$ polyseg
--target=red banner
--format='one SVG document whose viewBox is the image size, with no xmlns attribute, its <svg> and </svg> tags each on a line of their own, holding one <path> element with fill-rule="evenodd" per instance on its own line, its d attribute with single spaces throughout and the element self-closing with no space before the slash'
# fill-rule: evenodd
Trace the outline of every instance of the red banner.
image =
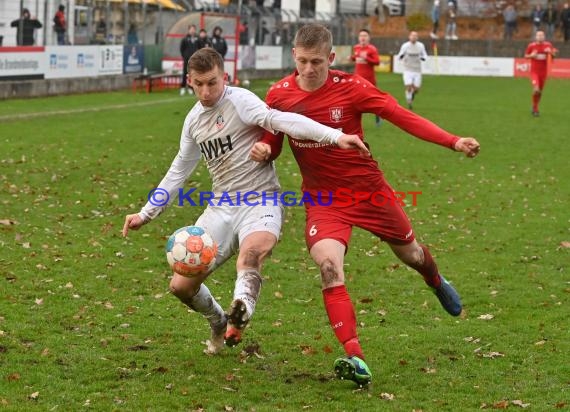
<svg viewBox="0 0 570 412">
<path fill-rule="evenodd" d="M 554 78 L 570 78 L 570 59 L 556 59 L 556 58 L 552 60 L 549 70 L 548 76 Z M 514 72 L 516 77 L 530 77 L 530 60 L 522 58 L 515 58 L 514 61 L 515 68 Z"/>
</svg>

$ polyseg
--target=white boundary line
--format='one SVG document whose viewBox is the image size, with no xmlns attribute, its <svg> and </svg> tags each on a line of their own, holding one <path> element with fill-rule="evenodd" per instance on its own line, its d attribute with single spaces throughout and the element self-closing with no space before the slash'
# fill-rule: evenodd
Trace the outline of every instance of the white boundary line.
<svg viewBox="0 0 570 412">
<path fill-rule="evenodd" d="M 166 103 L 171 103 L 177 101 L 183 101 L 184 99 L 179 98 L 174 98 L 154 101 L 150 102 L 143 102 L 123 104 L 109 105 L 105 106 L 84 108 L 64 110 L 60 110 L 41 112 L 14 114 L 0 116 L 0 121 L 23 120 L 32 118 L 43 117 L 92 112 L 98 112 L 110 110 L 123 109 L 134 107 L 148 106 L 150 105 Z"/>
</svg>

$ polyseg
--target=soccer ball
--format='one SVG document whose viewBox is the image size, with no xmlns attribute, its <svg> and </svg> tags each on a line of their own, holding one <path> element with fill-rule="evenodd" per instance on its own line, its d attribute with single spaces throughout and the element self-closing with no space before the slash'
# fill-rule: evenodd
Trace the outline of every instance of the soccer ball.
<svg viewBox="0 0 570 412">
<path fill-rule="evenodd" d="M 188 226 L 176 230 L 169 238 L 166 245 L 166 255 L 168 263 L 174 272 L 182 276 L 189 277 L 205 274 L 212 269 L 215 263 L 218 246 L 211 236 L 202 228 L 197 226 Z"/>
<path fill-rule="evenodd" d="M 246 79 L 241 82 L 242 87 L 245 88 L 249 89 L 250 87 L 250 81 L 247 79 Z"/>
</svg>

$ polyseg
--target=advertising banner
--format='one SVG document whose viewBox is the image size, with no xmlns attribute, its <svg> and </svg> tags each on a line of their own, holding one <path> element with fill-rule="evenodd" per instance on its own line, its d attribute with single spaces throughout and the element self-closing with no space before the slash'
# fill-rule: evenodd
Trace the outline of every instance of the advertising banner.
<svg viewBox="0 0 570 412">
<path fill-rule="evenodd" d="M 97 59 L 99 46 L 48 46 L 45 50 L 46 59 L 48 63 L 45 78 L 48 79 L 61 78 L 88 77 L 97 76 L 98 72 L 98 66 Z"/>
<path fill-rule="evenodd" d="M 0 49 L 0 80 L 15 80 L 38 79 L 43 79 L 45 74 L 46 66 L 46 60 L 44 51 L 44 47 L 5 47 Z"/>
<path fill-rule="evenodd" d="M 123 46 L 119 45 L 104 45 L 99 47 L 99 60 L 98 73 L 99 75 L 114 74 L 123 74 Z"/>
<path fill-rule="evenodd" d="M 143 72 L 144 58 L 144 50 L 143 46 L 139 45 L 130 45 L 128 46 L 124 46 L 123 65 L 123 71 L 125 74 L 132 73 L 139 73 Z"/>
<path fill-rule="evenodd" d="M 570 78 L 570 59 L 558 59 L 554 58 L 549 67 L 548 76 L 554 78 Z M 530 60 L 522 58 L 515 58 L 514 61 L 514 77 L 530 77 Z"/>
<path fill-rule="evenodd" d="M 490 76 L 503 77 L 513 77 L 514 73 L 514 69 L 513 58 L 466 57 L 461 57 L 439 56 L 438 57 L 430 56 L 426 62 L 422 65 L 422 70 L 423 74 L 430 74 L 468 76 L 479 76 L 486 77 Z M 402 73 L 403 69 L 402 61 L 397 56 L 393 56 L 393 69 L 395 73 Z"/>
</svg>

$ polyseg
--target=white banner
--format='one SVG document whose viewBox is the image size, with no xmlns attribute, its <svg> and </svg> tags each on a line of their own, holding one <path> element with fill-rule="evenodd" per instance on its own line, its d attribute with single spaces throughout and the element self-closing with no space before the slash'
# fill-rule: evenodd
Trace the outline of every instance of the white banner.
<svg viewBox="0 0 570 412">
<path fill-rule="evenodd" d="M 15 51 L 16 48 L 0 48 L 0 78 L 5 77 L 14 77 L 23 78 L 27 77 L 34 78 L 43 78 L 46 68 L 46 58 L 42 48 L 38 48 L 38 51 Z"/>
<path fill-rule="evenodd" d="M 122 74 L 123 68 L 123 46 L 119 45 L 110 45 L 106 46 L 99 46 L 99 60 L 98 73 L 99 75 L 108 74 Z"/>
<path fill-rule="evenodd" d="M 255 46 L 255 69 L 282 69 L 282 46 Z"/>
<path fill-rule="evenodd" d="M 422 63 L 422 70 L 423 74 L 447 75 L 468 76 L 480 76 L 487 77 L 491 76 L 502 77 L 514 77 L 514 58 L 508 58 L 472 57 L 429 56 L 426 62 Z M 393 73 L 402 73 L 403 69 L 402 62 L 397 56 L 393 56 Z"/>
<path fill-rule="evenodd" d="M 46 79 L 59 78 L 86 77 L 98 76 L 98 66 L 99 46 L 48 46 L 45 53 L 48 64 L 45 77 Z"/>
</svg>

